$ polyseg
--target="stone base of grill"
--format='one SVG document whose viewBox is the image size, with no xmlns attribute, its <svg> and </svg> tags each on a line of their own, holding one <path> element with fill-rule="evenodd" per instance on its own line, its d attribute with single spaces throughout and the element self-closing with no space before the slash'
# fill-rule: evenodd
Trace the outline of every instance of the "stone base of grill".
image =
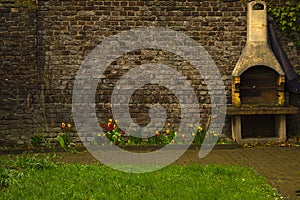
<svg viewBox="0 0 300 200">
<path fill-rule="evenodd" d="M 291 106 L 287 107 L 275 107 L 261 106 L 245 105 L 242 107 L 235 108 L 237 107 L 228 106 L 227 111 L 227 115 L 230 115 L 232 118 L 232 138 L 239 144 L 246 143 L 261 142 L 259 143 L 272 142 L 282 142 L 286 140 L 286 114 L 296 114 L 299 110 L 296 108 Z"/>
</svg>

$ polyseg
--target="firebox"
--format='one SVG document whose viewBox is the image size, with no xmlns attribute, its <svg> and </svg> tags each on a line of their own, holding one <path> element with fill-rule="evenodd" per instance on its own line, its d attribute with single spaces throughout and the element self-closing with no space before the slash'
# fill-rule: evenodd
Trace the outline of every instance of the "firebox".
<svg viewBox="0 0 300 200">
<path fill-rule="evenodd" d="M 282 105 L 284 104 L 284 95 L 282 86 L 283 82 L 282 78 L 276 71 L 269 67 L 265 66 L 253 66 L 241 74 L 240 79 L 240 83 L 238 86 L 239 92 L 236 93 L 237 94 L 239 93 L 239 96 L 241 104 L 253 104 L 253 105 L 257 104 L 269 106 Z"/>
<path fill-rule="evenodd" d="M 237 63 L 232 73 L 233 82 L 232 83 L 232 105 L 227 108 L 227 114 L 232 116 L 232 138 L 239 143 L 257 141 L 282 141 L 286 140 L 286 114 L 293 114 L 297 112 L 297 108 L 288 105 L 287 95 L 284 88 L 285 80 L 285 74 L 273 52 L 269 46 L 268 39 L 266 3 L 262 1 L 253 1 L 248 3 L 247 12 L 247 42 Z"/>
</svg>

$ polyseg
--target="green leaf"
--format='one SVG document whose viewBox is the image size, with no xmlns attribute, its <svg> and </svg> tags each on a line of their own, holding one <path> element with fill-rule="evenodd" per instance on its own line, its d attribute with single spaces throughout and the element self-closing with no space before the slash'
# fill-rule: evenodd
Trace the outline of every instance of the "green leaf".
<svg viewBox="0 0 300 200">
<path fill-rule="evenodd" d="M 60 135 L 58 135 L 56 139 L 57 139 L 58 142 L 62 148 L 65 148 L 65 143 L 64 138 Z"/>
</svg>

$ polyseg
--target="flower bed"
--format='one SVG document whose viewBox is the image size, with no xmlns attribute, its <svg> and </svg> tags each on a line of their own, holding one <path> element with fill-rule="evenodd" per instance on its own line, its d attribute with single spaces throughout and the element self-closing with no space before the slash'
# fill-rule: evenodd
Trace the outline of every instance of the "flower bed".
<svg viewBox="0 0 300 200">
<path fill-rule="evenodd" d="M 172 127 L 171 123 L 166 123 L 166 128 L 164 132 L 159 132 L 158 130 L 151 136 L 146 138 L 140 137 L 134 137 L 122 130 L 118 126 L 118 120 L 109 119 L 107 124 L 101 124 L 102 130 L 103 128 L 103 133 L 98 133 L 95 137 L 95 141 L 97 145 L 105 145 L 109 143 L 111 144 L 125 146 L 134 146 L 138 145 L 147 146 L 156 145 L 161 146 L 169 144 L 188 144 L 192 137 L 192 144 L 196 145 L 200 145 L 203 143 L 204 139 L 208 137 L 207 131 L 201 126 L 195 127 L 191 124 L 189 128 L 191 132 L 187 133 L 179 133 Z M 214 137 L 219 137 L 219 134 L 215 133 L 210 133 L 210 140 L 215 141 Z"/>
</svg>

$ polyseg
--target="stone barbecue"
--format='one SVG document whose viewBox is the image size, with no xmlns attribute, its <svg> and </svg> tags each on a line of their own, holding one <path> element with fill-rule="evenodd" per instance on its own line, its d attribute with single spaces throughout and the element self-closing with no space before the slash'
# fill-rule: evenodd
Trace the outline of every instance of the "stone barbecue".
<svg viewBox="0 0 300 200">
<path fill-rule="evenodd" d="M 266 3 L 262 1 L 253 1 L 248 3 L 247 20 L 247 41 L 242 53 L 232 73 L 232 106 L 228 107 L 227 114 L 232 116 L 232 137 L 236 142 L 240 143 L 258 141 L 279 141 L 286 141 L 286 114 L 293 114 L 297 113 L 297 109 L 288 105 L 288 96 L 285 90 L 285 74 L 268 43 L 268 35 L 267 12 Z"/>
</svg>

